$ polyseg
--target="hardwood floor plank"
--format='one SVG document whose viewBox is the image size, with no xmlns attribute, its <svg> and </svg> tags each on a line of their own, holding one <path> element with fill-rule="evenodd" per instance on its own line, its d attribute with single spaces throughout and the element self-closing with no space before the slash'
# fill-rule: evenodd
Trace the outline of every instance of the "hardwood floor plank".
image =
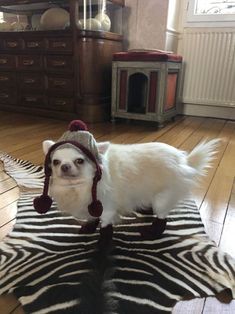
<svg viewBox="0 0 235 314">
<path fill-rule="evenodd" d="M 235 152 L 235 129 L 226 147 L 212 181 L 209 187 L 200 209 L 201 216 L 207 219 L 210 219 L 217 222 L 222 223 L 224 222 L 226 212 L 235 174 L 235 164 L 234 160 Z M 226 140 L 223 141 L 226 143 Z"/>
<path fill-rule="evenodd" d="M 207 298 L 203 312 L 203 314 L 234 314 L 235 312 L 235 300 L 234 300 L 229 304 L 225 304 L 220 302 L 215 298 L 209 297 L 211 298 Z"/>
<path fill-rule="evenodd" d="M 219 246 L 222 250 L 226 252 L 235 258 L 235 248 L 234 241 L 231 239 L 235 239 L 235 178 L 233 181 L 233 187 L 231 193 L 225 221 L 223 230 Z"/>
<path fill-rule="evenodd" d="M 117 127 L 110 132 L 108 133 L 106 133 L 97 138 L 96 136 L 97 143 L 98 142 L 113 141 L 115 138 L 121 135 L 122 136 L 128 132 L 130 132 L 131 129 L 133 129 L 133 125 L 131 128 L 129 125 L 118 125 Z"/>
<path fill-rule="evenodd" d="M 235 124 L 234 122 L 227 122 L 223 127 L 221 130 L 220 125 L 217 125 L 218 129 L 216 130 L 214 125 L 214 130 L 209 132 L 204 133 L 204 138 L 208 136 L 208 139 L 217 138 L 222 138 L 223 140 L 219 148 L 218 152 L 211 168 L 207 170 L 207 174 L 206 176 L 200 184 L 194 189 L 193 194 L 198 207 L 200 208 L 203 202 L 205 195 L 205 191 L 207 192 L 212 182 L 218 167 L 222 160 L 224 156 L 225 151 L 227 148 L 227 146 L 230 141 L 234 136 Z"/>
<path fill-rule="evenodd" d="M 201 314 L 204 306 L 204 303 L 205 299 L 192 299 L 194 300 L 186 301 L 181 301 L 177 303 L 173 309 L 172 314 Z"/>
<path fill-rule="evenodd" d="M 18 200 L 19 196 L 19 191 L 18 187 L 16 187 L 8 191 L 3 194 L 0 194 L 0 209 L 5 207 L 11 203 L 17 200 Z"/>
<path fill-rule="evenodd" d="M 9 314 L 13 311 L 18 307 L 20 303 L 19 302 L 12 293 L 8 295 L 0 296 L 0 313 L 3 314 Z"/>
<path fill-rule="evenodd" d="M 22 134 L 21 136 L 15 135 L 13 140 L 12 137 L 5 139 L 1 142 L 0 146 L 0 150 L 5 151 L 8 153 L 13 153 L 13 152 L 28 146 L 35 144 L 35 142 L 41 145 L 42 141 L 46 139 L 54 138 L 58 138 L 62 133 L 62 132 L 51 130 L 51 128 L 47 128 L 35 134 Z"/>
<path fill-rule="evenodd" d="M 202 217 L 223 224 L 225 217 L 229 197 L 231 192 L 231 188 L 233 181 L 233 174 L 225 176 L 222 170 L 219 168 L 216 172 L 214 179 L 209 188 L 200 210 Z"/>
<path fill-rule="evenodd" d="M 225 252 L 226 252 L 235 258 L 235 247 L 233 239 L 235 238 L 235 178 L 233 182 L 227 210 L 224 225 L 220 239 L 219 247 Z M 208 314 L 235 313 L 235 300 L 228 304 L 223 304 L 219 302 L 216 298 L 207 298 L 204 307 L 203 314 Z"/>
<path fill-rule="evenodd" d="M 1 194 L 7 191 L 12 189 L 13 188 L 17 186 L 17 185 L 16 181 L 9 177 L 8 178 L 2 181 L 0 181 L 0 194 Z"/>
<path fill-rule="evenodd" d="M 14 220 L 12 220 L 5 225 L 3 226 L 1 226 L 0 231 L 0 241 L 4 239 L 12 230 L 14 226 L 15 222 L 15 218 Z"/>
<path fill-rule="evenodd" d="M 235 258 L 235 248 L 233 239 L 235 238 L 235 179 L 233 182 L 233 186 L 231 194 L 226 217 L 222 234 L 219 246 L 223 251 L 228 253 Z M 204 307 L 203 314 L 208 314 L 235 313 L 235 300 L 228 304 L 223 304 L 219 302 L 216 298 L 207 298 L 206 302 Z"/>
<path fill-rule="evenodd" d="M 216 124 L 216 129 L 215 133 L 214 130 L 212 133 L 211 128 L 214 126 L 215 129 L 215 125 L 214 124 L 216 123 L 215 119 L 212 119 L 208 118 L 207 120 L 205 117 L 200 126 L 195 132 L 191 134 L 188 138 L 180 147 L 180 149 L 188 151 L 190 151 L 198 144 L 204 140 L 209 139 L 211 139 L 217 136 L 221 129 L 224 125 L 224 122 L 219 122 L 219 124 Z"/>
<path fill-rule="evenodd" d="M 13 202 L 14 203 L 9 204 L 3 208 L 0 209 L 0 227 L 6 224 L 15 218 L 17 213 L 17 201 Z"/>
<path fill-rule="evenodd" d="M 0 182 L 4 181 L 4 180 L 8 179 L 8 175 L 3 171 L 0 171 Z"/>
<path fill-rule="evenodd" d="M 159 138 L 171 130 L 172 130 L 178 125 L 182 124 L 184 120 L 188 120 L 183 116 L 180 116 L 176 118 L 175 121 L 168 122 L 164 127 L 159 129 L 155 130 L 147 135 L 143 137 L 143 138 L 138 141 L 140 143 L 144 143 L 157 141 Z"/>
<path fill-rule="evenodd" d="M 223 228 L 223 224 L 221 223 L 219 223 L 209 219 L 202 218 L 202 221 L 204 225 L 205 229 L 205 231 L 211 240 L 213 240 L 218 247 L 219 245 L 219 244 Z"/>
<path fill-rule="evenodd" d="M 193 117 L 189 117 L 181 123 L 173 128 L 169 130 L 170 131 L 166 133 L 159 137 L 158 140 L 160 142 L 166 143 L 173 146 L 178 147 L 197 129 L 199 128 L 202 123 L 204 119 L 205 118 L 198 118 L 194 119 Z"/>
<path fill-rule="evenodd" d="M 112 142 L 118 144 L 130 144 L 134 142 L 137 138 L 141 136 L 142 132 L 144 132 L 145 128 L 142 126 L 136 126 L 138 127 L 133 127 L 128 130 L 129 131 L 118 135 L 113 138 Z"/>
<path fill-rule="evenodd" d="M 24 312 L 22 307 L 20 306 L 19 306 L 9 314 L 25 314 L 25 312 Z"/>
</svg>

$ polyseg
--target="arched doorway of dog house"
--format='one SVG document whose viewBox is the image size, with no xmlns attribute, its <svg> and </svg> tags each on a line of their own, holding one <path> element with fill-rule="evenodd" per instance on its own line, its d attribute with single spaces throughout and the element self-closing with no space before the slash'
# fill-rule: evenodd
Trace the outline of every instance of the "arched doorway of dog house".
<svg viewBox="0 0 235 314">
<path fill-rule="evenodd" d="M 142 73 L 135 73 L 129 76 L 128 97 L 128 112 L 133 113 L 145 114 L 146 113 L 147 93 L 148 79 L 146 75 Z"/>
</svg>

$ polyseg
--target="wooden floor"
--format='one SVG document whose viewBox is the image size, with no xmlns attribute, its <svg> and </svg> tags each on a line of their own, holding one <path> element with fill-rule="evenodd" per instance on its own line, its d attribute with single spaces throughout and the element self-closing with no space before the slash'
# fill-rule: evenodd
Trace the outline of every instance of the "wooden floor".
<svg viewBox="0 0 235 314">
<path fill-rule="evenodd" d="M 178 117 L 175 121 L 168 124 L 163 128 L 158 130 L 155 125 L 137 122 L 128 124 L 124 122 L 113 125 L 109 123 L 96 124 L 88 126 L 98 141 L 110 140 L 116 143 L 140 143 L 154 141 L 164 142 L 184 150 L 190 151 L 200 140 L 219 137 L 223 139 L 216 161 L 206 177 L 200 185 L 193 193 L 196 202 L 199 208 L 208 234 L 222 249 L 235 257 L 235 186 L 234 182 L 235 172 L 235 122 L 216 119 L 196 117 Z M 15 157 L 30 161 L 36 164 L 42 164 L 44 158 L 42 153 L 41 142 L 46 139 L 56 139 L 66 130 L 67 122 L 0 112 L 0 150 L 4 151 Z M 5 174 L 0 167 L 0 239 L 7 235 L 15 223 L 16 203 L 18 196 L 18 190 L 14 181 Z M 228 304 L 222 304 L 212 298 L 180 302 L 176 306 L 173 313 L 190 314 L 209 313 L 214 314 L 235 313 L 235 300 Z M 24 312 L 13 296 L 0 297 L 0 314 L 12 313 L 17 314 Z"/>
</svg>

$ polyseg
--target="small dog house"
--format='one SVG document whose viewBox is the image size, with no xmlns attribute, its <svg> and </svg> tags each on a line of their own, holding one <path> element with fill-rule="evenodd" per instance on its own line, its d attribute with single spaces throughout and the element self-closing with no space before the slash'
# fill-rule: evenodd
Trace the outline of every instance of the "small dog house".
<svg viewBox="0 0 235 314">
<path fill-rule="evenodd" d="M 161 125 L 164 121 L 173 117 L 178 113 L 179 95 L 182 60 L 182 57 L 176 54 L 154 51 L 130 51 L 115 53 L 113 57 L 112 74 L 112 118 L 115 119 L 117 117 L 122 118 L 143 120 L 156 121 Z"/>
</svg>

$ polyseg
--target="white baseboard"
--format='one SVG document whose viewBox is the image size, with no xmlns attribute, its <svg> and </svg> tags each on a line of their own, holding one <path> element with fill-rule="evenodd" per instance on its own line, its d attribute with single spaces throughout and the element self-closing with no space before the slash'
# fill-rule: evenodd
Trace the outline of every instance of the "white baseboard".
<svg viewBox="0 0 235 314">
<path fill-rule="evenodd" d="M 235 120 L 235 107 L 227 107 L 207 105 L 193 104 L 182 104 L 181 107 L 182 114 L 187 115 L 198 116 L 211 117 L 224 119 Z"/>
</svg>

